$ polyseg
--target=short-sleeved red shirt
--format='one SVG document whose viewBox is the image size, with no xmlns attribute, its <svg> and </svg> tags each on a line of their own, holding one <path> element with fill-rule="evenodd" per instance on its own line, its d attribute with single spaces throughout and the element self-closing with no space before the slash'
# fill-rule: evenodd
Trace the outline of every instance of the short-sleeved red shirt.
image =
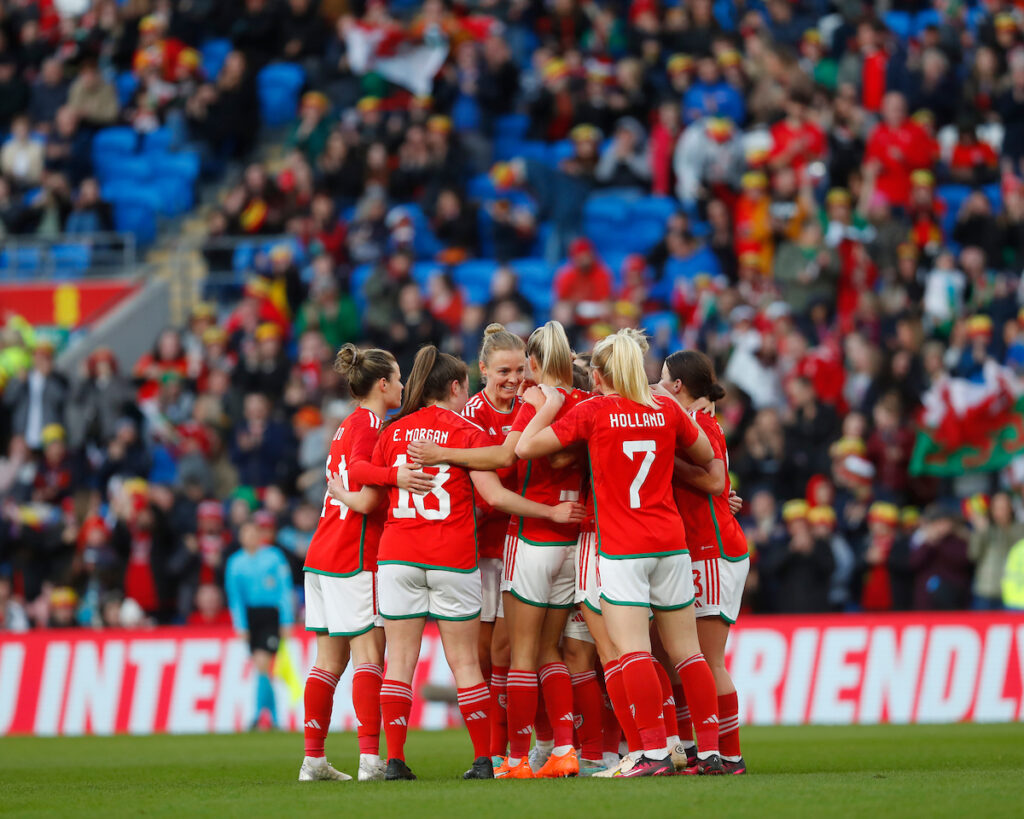
<svg viewBox="0 0 1024 819">
<path fill-rule="evenodd" d="M 695 413 L 692 417 L 706 434 L 714 452 L 714 457 L 723 461 L 726 471 L 725 489 L 720 495 L 714 496 L 678 482 L 674 486 L 675 501 L 685 527 L 687 543 L 692 559 L 696 561 L 720 557 L 736 562 L 748 556 L 747 540 L 729 507 L 731 487 L 728 471 L 728 457 L 724 435 L 717 420 L 707 413 Z"/>
<path fill-rule="evenodd" d="M 489 446 L 499 446 L 503 444 L 515 421 L 522 404 L 521 399 L 515 398 L 511 407 L 508 411 L 499 410 L 486 396 L 482 390 L 471 398 L 462 413 L 464 417 L 483 428 L 489 439 Z M 477 519 L 477 533 L 480 557 L 501 559 L 503 555 L 504 540 L 509 523 L 509 515 L 488 507 Z M 517 473 L 516 466 L 496 471 L 502 483 L 510 491 L 518 491 Z"/>
<path fill-rule="evenodd" d="M 672 478 L 676 448 L 690 446 L 698 439 L 698 428 L 673 399 L 655 396 L 657 407 L 653 408 L 616 395 L 594 397 L 579 404 L 554 423 L 551 428 L 561 443 L 567 446 L 577 441 L 585 441 L 588 446 L 599 552 L 603 557 L 617 559 L 686 553 L 686 534 L 673 497 Z"/>
<path fill-rule="evenodd" d="M 425 473 L 437 475 L 434 488 L 428 495 L 417 495 L 395 487 L 389 489 L 387 517 L 378 551 L 378 564 L 401 563 L 430 568 L 469 572 L 477 568 L 477 547 L 474 491 L 467 469 L 443 464 L 424 468 Z M 386 426 L 380 436 L 373 454 L 374 464 L 391 468 L 406 463 L 408 445 L 415 439 L 429 440 L 443 447 L 470 448 L 490 445 L 488 438 L 481 428 L 449 409 L 431 405 Z"/>
<path fill-rule="evenodd" d="M 555 468 L 546 457 L 517 463 L 518 481 L 517 492 L 529 500 L 551 506 L 568 501 L 579 501 L 583 477 L 582 464 Z M 579 524 L 557 524 L 546 520 L 513 516 L 510 521 L 508 533 L 534 545 L 569 545 L 577 542 L 580 530 Z M 589 393 L 576 389 L 570 391 L 558 388 L 567 397 L 555 420 L 562 417 L 573 407 L 591 397 Z M 522 432 L 536 414 L 532 405 L 524 404 L 517 417 L 512 430 Z"/>
<path fill-rule="evenodd" d="M 360 515 L 326 493 L 319 523 L 308 548 L 305 564 L 306 571 L 335 576 L 350 576 L 362 571 L 375 571 L 377 551 L 385 517 L 384 510 L 379 509 L 368 515 Z M 338 476 L 347 490 L 357 492 L 362 487 L 348 472 L 353 461 L 368 459 L 374 451 L 382 421 L 370 410 L 360 406 L 338 428 L 332 441 L 327 462 L 327 481 Z"/>
</svg>

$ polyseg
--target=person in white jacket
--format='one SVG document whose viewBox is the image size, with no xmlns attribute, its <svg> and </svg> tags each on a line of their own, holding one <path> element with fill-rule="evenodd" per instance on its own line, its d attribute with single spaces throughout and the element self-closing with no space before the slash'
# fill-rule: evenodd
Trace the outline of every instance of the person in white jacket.
<svg viewBox="0 0 1024 819">
<path fill-rule="evenodd" d="M 729 119 L 714 117 L 705 117 L 691 124 L 685 131 L 677 143 L 673 160 L 673 165 L 677 180 L 676 194 L 687 208 L 694 206 L 702 193 L 716 185 L 737 186 L 745 167 L 744 148 L 741 134 Z"/>
</svg>

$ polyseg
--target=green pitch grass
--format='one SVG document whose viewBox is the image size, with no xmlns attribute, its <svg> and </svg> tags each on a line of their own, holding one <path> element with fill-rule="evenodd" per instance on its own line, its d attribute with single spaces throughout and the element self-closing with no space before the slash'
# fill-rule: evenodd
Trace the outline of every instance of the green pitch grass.
<svg viewBox="0 0 1024 819">
<path fill-rule="evenodd" d="M 232 816 L 289 818 L 315 816 L 417 819 L 421 817 L 534 819 L 561 817 L 634 819 L 692 817 L 858 816 L 867 819 L 896 816 L 1019 817 L 1024 815 L 1024 725 L 743 729 L 744 752 L 751 772 L 744 777 L 595 780 L 462 782 L 459 778 L 470 762 L 470 745 L 464 731 L 411 734 L 407 759 L 421 781 L 385 783 L 297 783 L 302 737 L 283 733 L 232 736 L 79 738 L 68 739 L 0 738 L 0 814 L 82 816 Z M 328 737 L 328 757 L 338 767 L 354 775 L 357 762 L 355 737 L 350 734 Z"/>
</svg>

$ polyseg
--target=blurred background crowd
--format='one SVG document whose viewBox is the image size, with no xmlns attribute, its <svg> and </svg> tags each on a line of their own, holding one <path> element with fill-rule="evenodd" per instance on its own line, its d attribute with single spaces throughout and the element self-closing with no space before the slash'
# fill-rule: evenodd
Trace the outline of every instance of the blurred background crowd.
<svg viewBox="0 0 1024 819">
<path fill-rule="evenodd" d="M 335 0 L 250 0 L 227 2 L 0 1 L 0 237 L 77 235 L 131 227 L 131 209 L 115 207 L 126 186 L 108 175 L 134 166 L 95 149 L 113 131 L 198 156 L 200 183 L 216 193 L 195 212 L 205 221 L 206 290 L 184 326 L 169 328 L 129 367 L 102 348 L 72 373 L 59 371 L 53 337 L 6 312 L 0 340 L 0 628 L 226 622 L 222 570 L 243 525 L 288 556 L 299 591 L 304 553 L 320 516 L 328 441 L 353 405 L 331 365 L 338 346 L 352 340 L 389 348 L 407 373 L 418 346 L 430 342 L 473 362 L 485 323 L 499 321 L 524 336 L 547 317 L 562 320 L 579 352 L 616 327 L 645 327 L 652 335 L 651 380 L 666 353 L 687 345 L 711 354 L 729 394 L 718 408 L 754 560 L 744 605 L 754 613 L 1002 607 L 1008 558 L 1021 587 L 1024 460 L 1007 458 L 938 475 L 911 471 L 916 419 L 928 392 L 954 377 L 988 389 L 994 372 L 1014 383 L 1024 360 L 1024 14 L 1013 4 L 943 0 L 710 0 L 402 2 Z"/>
</svg>

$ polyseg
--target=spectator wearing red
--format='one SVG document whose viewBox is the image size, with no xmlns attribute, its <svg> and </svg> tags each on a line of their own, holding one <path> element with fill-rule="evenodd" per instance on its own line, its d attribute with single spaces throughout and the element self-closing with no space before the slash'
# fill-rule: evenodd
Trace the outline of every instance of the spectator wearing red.
<svg viewBox="0 0 1024 819">
<path fill-rule="evenodd" d="M 975 127 L 970 123 L 961 123 L 958 130 L 958 139 L 953 149 L 950 162 L 950 174 L 954 181 L 965 184 L 978 185 L 994 182 L 998 176 L 998 156 L 990 145 L 979 140 Z"/>
<path fill-rule="evenodd" d="M 786 100 L 785 109 L 785 117 L 771 127 L 772 146 L 769 157 L 769 166 L 773 171 L 788 167 L 793 169 L 801 180 L 805 169 L 809 163 L 824 159 L 826 151 L 826 139 L 823 129 L 811 119 L 809 107 L 810 100 L 801 90 L 794 90 Z"/>
<path fill-rule="evenodd" d="M 887 495 L 896 500 L 902 500 L 908 489 L 908 470 L 915 439 L 913 431 L 901 422 L 902 418 L 900 399 L 896 393 L 889 393 L 878 401 L 873 410 L 874 430 L 867 441 L 867 457 L 876 467 L 876 485 Z"/>
<path fill-rule="evenodd" d="M 142 356 L 137 363 L 133 375 L 142 382 L 137 399 L 141 401 L 154 397 L 164 374 L 171 372 L 183 378 L 189 377 L 189 363 L 178 330 L 169 328 L 161 332 L 152 351 Z"/>
<path fill-rule="evenodd" d="M 554 283 L 554 297 L 571 318 L 571 322 L 579 326 L 586 327 L 607 316 L 613 291 L 613 281 L 612 274 L 604 263 L 598 259 L 592 244 L 587 238 L 577 238 L 571 242 L 567 262 L 556 273 Z"/>
<path fill-rule="evenodd" d="M 910 193 L 910 175 L 914 170 L 928 169 L 932 160 L 929 138 L 920 126 L 908 119 L 906 100 L 898 91 L 885 94 L 881 107 L 882 120 L 870 135 L 865 152 L 865 169 L 869 176 L 874 176 L 876 189 L 885 195 L 894 206 L 904 207 L 908 204 Z"/>
<path fill-rule="evenodd" d="M 888 611 L 893 609 L 893 593 L 890 574 L 890 562 L 900 521 L 900 514 L 897 506 L 888 502 L 877 501 L 870 505 L 868 513 L 868 536 L 863 558 L 863 577 L 861 593 L 861 607 L 866 611 Z"/>
<path fill-rule="evenodd" d="M 673 158 L 676 144 L 682 131 L 681 113 L 677 102 L 669 100 L 661 103 L 658 108 L 657 117 L 651 129 L 649 150 L 652 180 L 652 194 L 664 196 L 672 195 L 675 184 L 673 168 Z"/>
</svg>

